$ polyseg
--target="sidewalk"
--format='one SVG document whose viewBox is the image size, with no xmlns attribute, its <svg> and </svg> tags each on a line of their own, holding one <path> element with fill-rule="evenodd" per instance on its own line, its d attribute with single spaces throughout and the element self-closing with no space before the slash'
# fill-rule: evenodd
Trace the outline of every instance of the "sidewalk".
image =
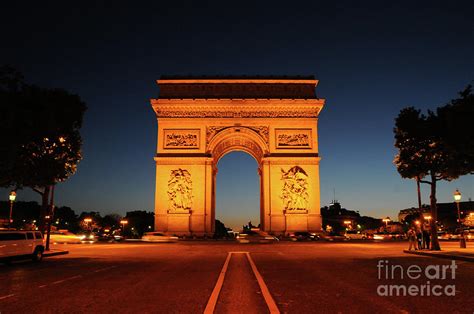
<svg viewBox="0 0 474 314">
<path fill-rule="evenodd" d="M 44 251 L 43 256 L 44 257 L 49 257 L 53 256 L 69 254 L 69 251 L 67 250 L 51 249 L 48 251 Z"/>
<path fill-rule="evenodd" d="M 417 250 L 419 251 L 410 250 L 404 250 L 404 253 L 416 255 L 428 256 L 438 258 L 442 258 L 454 260 L 458 260 L 470 262 L 474 262 L 474 243 L 470 242 L 467 242 L 467 248 L 460 249 L 459 242 L 451 242 L 447 243 L 441 242 L 441 251 Z"/>
</svg>

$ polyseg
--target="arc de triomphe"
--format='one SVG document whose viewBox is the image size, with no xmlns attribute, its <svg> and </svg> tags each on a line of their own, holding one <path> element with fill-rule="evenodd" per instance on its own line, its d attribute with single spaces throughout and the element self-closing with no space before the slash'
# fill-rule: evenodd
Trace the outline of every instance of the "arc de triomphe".
<svg viewBox="0 0 474 314">
<path fill-rule="evenodd" d="M 159 86 L 159 98 L 150 100 L 158 121 L 158 135 L 156 157 L 155 230 L 180 235 L 210 235 L 214 234 L 216 177 L 218 160 L 230 151 L 245 151 L 257 160 L 260 180 L 260 217 L 261 229 L 269 233 L 280 234 L 295 231 L 321 231 L 319 170 L 318 137 L 317 121 L 325 101 L 316 97 L 315 88 L 318 82 L 314 77 L 221 77 L 217 78 L 203 77 L 163 77 L 157 81 Z"/>
</svg>

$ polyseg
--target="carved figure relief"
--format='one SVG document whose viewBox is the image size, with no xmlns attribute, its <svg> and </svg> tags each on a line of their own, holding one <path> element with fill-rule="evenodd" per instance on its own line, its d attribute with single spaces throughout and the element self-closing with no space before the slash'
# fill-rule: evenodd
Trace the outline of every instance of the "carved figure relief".
<svg viewBox="0 0 474 314">
<path fill-rule="evenodd" d="M 186 170 L 179 168 L 179 169 L 171 171 L 170 178 L 168 182 L 169 211 L 174 212 L 187 211 L 191 209 L 192 203 L 192 182 L 190 173 Z"/>
<path fill-rule="evenodd" d="M 306 210 L 309 196 L 308 191 L 308 185 L 307 181 L 308 175 L 302 168 L 298 166 L 294 166 L 287 171 L 286 172 L 281 168 L 282 175 L 281 180 L 284 180 L 281 197 L 284 203 L 285 210 L 290 211 L 297 211 Z"/>
<path fill-rule="evenodd" d="M 311 148 L 311 129 L 276 129 L 276 148 Z"/>
<path fill-rule="evenodd" d="M 187 148 L 185 149 L 194 148 L 199 148 L 199 135 L 200 131 L 199 129 L 191 130 L 181 129 L 183 130 L 165 129 L 164 132 L 164 149 L 172 149 Z"/>
</svg>

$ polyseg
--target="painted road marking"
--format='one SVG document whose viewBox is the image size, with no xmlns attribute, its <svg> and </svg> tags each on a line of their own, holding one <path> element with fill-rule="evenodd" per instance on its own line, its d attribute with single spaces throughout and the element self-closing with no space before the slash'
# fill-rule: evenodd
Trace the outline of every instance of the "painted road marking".
<svg viewBox="0 0 474 314">
<path fill-rule="evenodd" d="M 1 300 L 9 298 L 14 296 L 16 294 L 8 294 L 10 295 L 1 296 L 0 299 Z"/>
<path fill-rule="evenodd" d="M 205 309 L 203 314 L 210 314 L 214 313 L 214 310 L 216 306 L 219 294 L 223 285 L 224 279 L 232 253 L 233 252 L 229 252 L 219 276 L 215 286 L 212 292 Z"/>
<path fill-rule="evenodd" d="M 251 257 L 249 253 L 247 251 L 246 255 L 249 262 L 256 278 L 257 280 L 263 295 L 266 303 L 270 312 L 275 314 L 280 312 L 263 279 Z"/>
<path fill-rule="evenodd" d="M 64 280 L 59 280 L 52 283 L 53 284 L 57 284 L 62 283 L 66 281 L 75 279 L 80 278 L 82 278 L 82 275 L 79 275 L 75 276 L 63 279 Z"/>
<path fill-rule="evenodd" d="M 244 254 L 246 255 L 263 295 L 265 301 L 269 310 L 273 314 L 279 314 L 280 312 L 263 279 L 251 257 L 249 252 L 243 251 L 237 251 L 233 252 L 228 252 L 227 257 L 214 288 L 204 311 L 204 314 L 210 314 L 214 313 L 218 298 L 224 282 L 225 276 L 232 254 Z"/>
<path fill-rule="evenodd" d="M 117 267 L 115 266 L 111 266 L 107 267 L 95 270 L 94 273 L 96 273 L 111 269 Z"/>
</svg>

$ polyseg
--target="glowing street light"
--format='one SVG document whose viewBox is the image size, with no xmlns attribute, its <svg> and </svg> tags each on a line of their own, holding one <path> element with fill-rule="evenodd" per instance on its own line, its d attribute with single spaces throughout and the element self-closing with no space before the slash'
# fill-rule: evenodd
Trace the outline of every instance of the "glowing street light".
<svg viewBox="0 0 474 314">
<path fill-rule="evenodd" d="M 461 192 L 457 189 L 456 190 L 453 194 L 454 201 L 455 201 L 457 205 L 458 217 L 458 228 L 460 233 L 460 248 L 466 248 L 466 241 L 464 237 L 464 233 L 462 229 L 460 213 L 460 203 L 462 196 Z"/>
<path fill-rule="evenodd" d="M 83 219 L 84 223 L 86 223 L 89 229 L 93 229 L 91 228 L 92 226 L 92 218 L 85 218 Z"/>
<path fill-rule="evenodd" d="M 10 202 L 10 206 L 9 223 L 9 227 L 10 227 L 12 222 L 13 222 L 12 218 L 13 204 L 16 198 L 16 193 L 15 191 L 11 191 L 9 197 Z"/>
<path fill-rule="evenodd" d="M 392 220 L 388 217 L 385 218 L 381 220 L 386 224 L 386 229 L 388 229 L 388 223 Z"/>
<path fill-rule="evenodd" d="M 352 221 L 350 220 L 346 220 L 342 222 L 346 225 L 346 229 L 352 229 Z"/>
<path fill-rule="evenodd" d="M 128 220 L 122 219 L 120 222 L 120 223 L 122 226 L 122 236 L 124 233 L 124 228 L 127 223 L 128 225 Z"/>
</svg>

